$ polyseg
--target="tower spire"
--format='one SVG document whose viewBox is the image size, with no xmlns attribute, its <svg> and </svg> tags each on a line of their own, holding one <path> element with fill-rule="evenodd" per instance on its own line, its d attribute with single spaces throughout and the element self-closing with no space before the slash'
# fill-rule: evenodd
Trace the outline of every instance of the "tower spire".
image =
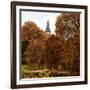
<svg viewBox="0 0 90 90">
<path fill-rule="evenodd" d="M 49 20 L 47 22 L 46 31 L 44 31 L 50 33 L 51 31 L 50 32 Z"/>
</svg>

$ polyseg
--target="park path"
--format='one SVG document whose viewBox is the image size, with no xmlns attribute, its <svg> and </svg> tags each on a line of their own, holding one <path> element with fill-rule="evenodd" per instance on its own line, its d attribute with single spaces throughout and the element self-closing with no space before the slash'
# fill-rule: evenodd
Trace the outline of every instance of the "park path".
<svg viewBox="0 0 90 90">
<path fill-rule="evenodd" d="M 33 73 L 31 72 L 37 73 L 38 72 L 42 73 L 48 71 L 47 69 L 42 69 L 44 70 L 32 70 L 28 71 L 30 72 Z M 69 72 L 67 71 L 52 71 L 55 73 L 61 74 L 65 74 Z"/>
<path fill-rule="evenodd" d="M 45 69 L 43 70 L 30 70 L 30 72 L 44 72 L 49 70 Z"/>
</svg>

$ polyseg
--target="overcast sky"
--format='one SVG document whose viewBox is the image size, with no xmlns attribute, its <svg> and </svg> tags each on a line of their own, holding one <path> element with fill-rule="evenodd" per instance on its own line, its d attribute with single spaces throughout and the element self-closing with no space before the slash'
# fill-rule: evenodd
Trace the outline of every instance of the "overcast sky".
<svg viewBox="0 0 90 90">
<path fill-rule="evenodd" d="M 47 23 L 47 20 L 49 20 L 50 27 L 51 31 L 51 33 L 54 33 L 55 29 L 55 25 L 56 19 L 57 16 L 61 14 L 59 13 L 55 13 L 51 12 L 47 13 L 49 12 L 34 12 L 26 11 L 22 11 L 21 16 L 22 14 L 22 22 L 21 23 L 23 26 L 24 22 L 28 21 L 32 21 L 36 23 L 37 25 L 38 26 L 45 31 Z"/>
</svg>

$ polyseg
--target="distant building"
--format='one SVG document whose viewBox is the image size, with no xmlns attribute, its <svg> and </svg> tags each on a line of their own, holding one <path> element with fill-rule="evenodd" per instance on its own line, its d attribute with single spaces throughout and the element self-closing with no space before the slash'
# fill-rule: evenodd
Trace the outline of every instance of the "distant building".
<svg viewBox="0 0 90 90">
<path fill-rule="evenodd" d="M 51 32 L 49 24 L 49 19 L 47 22 L 46 31 L 44 31 L 50 34 Z"/>
</svg>

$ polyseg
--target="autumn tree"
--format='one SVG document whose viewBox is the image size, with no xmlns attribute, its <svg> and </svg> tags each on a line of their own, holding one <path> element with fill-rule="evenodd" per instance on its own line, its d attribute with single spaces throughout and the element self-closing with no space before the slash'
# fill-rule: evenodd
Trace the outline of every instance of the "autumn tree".
<svg viewBox="0 0 90 90">
<path fill-rule="evenodd" d="M 28 44 L 24 51 L 23 56 L 24 60 L 26 63 L 34 65 L 35 64 L 39 65 L 43 65 L 45 62 L 45 42 L 47 38 L 47 36 L 46 32 L 45 32 L 38 27 L 35 23 L 30 21 L 31 22 L 27 22 L 22 26 L 21 30 L 21 34 L 22 42 L 28 42 Z"/>
<path fill-rule="evenodd" d="M 47 43 L 47 47 L 46 45 L 47 49 L 46 47 L 47 57 L 47 67 L 52 70 L 53 69 L 57 69 L 57 71 L 60 64 L 61 64 L 62 58 L 62 46 L 61 42 L 60 42 L 58 37 L 56 35 L 52 35 L 48 38 Z"/>
<path fill-rule="evenodd" d="M 27 48 L 25 53 L 24 54 L 25 59 L 27 63 L 32 65 L 36 65 L 41 66 L 39 65 L 43 66 L 46 62 L 45 52 L 46 53 L 45 51 L 46 47 L 44 43 L 46 42 L 39 40 L 34 39 L 36 40 L 32 40 L 29 44 Z"/>
<path fill-rule="evenodd" d="M 80 63 L 80 13 L 72 12 L 74 13 L 64 13 L 60 14 L 57 18 L 56 22 L 55 26 L 56 24 L 56 28 L 55 30 L 56 34 L 60 39 L 62 43 L 63 41 L 64 48 L 63 53 L 62 51 L 64 58 L 63 56 L 64 62 L 64 68 L 67 70 L 69 70 L 71 75 L 75 74 L 73 73 L 78 73 L 75 75 L 79 75 Z"/>
<path fill-rule="evenodd" d="M 57 35 L 58 36 L 67 40 L 68 38 L 72 37 L 80 31 L 80 13 L 75 13 L 77 12 L 73 13 L 64 13 L 60 14 L 57 18 L 56 22 L 55 26 L 56 24 L 56 30 L 55 31 Z"/>
<path fill-rule="evenodd" d="M 24 41 L 29 41 L 33 39 L 44 39 L 46 37 L 46 33 L 35 24 L 34 22 L 30 21 L 29 22 L 25 22 L 25 23 L 21 28 L 21 40 Z"/>
</svg>

